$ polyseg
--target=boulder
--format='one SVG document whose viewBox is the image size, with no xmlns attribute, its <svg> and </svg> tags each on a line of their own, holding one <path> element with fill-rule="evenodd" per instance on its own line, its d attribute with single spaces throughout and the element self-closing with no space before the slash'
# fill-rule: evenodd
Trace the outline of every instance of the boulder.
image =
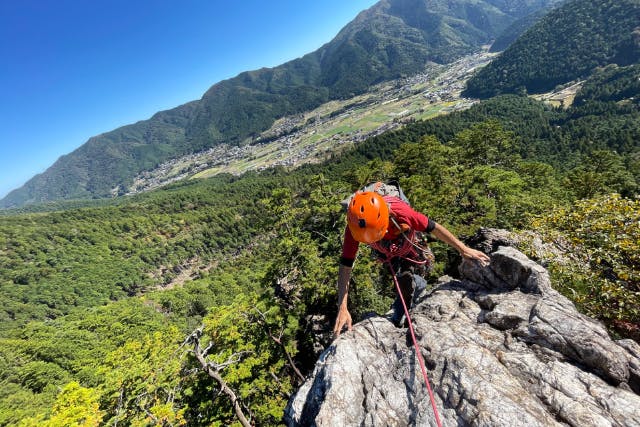
<svg viewBox="0 0 640 427">
<path fill-rule="evenodd" d="M 577 426 L 640 426 L 640 346 L 633 340 L 612 340 L 601 324 L 579 313 L 571 302 L 552 288 L 548 272 L 511 246 L 488 247 L 492 263 L 485 267 L 467 261 L 460 266 L 461 279 L 444 278 L 421 298 L 411 314 L 419 347 L 424 358 L 438 413 L 444 426 Z M 312 374 L 291 398 L 285 412 L 285 422 L 290 426 L 436 426 L 434 412 L 408 330 L 396 327 L 385 317 L 375 316 L 354 325 L 353 330 L 342 334 L 322 353 Z"/>
</svg>

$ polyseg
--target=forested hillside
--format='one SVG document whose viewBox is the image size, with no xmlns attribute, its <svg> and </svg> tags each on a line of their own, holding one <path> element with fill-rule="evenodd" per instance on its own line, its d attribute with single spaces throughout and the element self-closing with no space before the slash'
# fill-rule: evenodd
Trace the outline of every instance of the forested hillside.
<svg viewBox="0 0 640 427">
<path fill-rule="evenodd" d="M 504 1 L 385 0 L 364 11 L 341 31 L 333 40 L 314 52 L 276 67 L 244 72 L 233 78 L 213 85 L 200 99 L 167 111 L 159 112 L 151 118 L 91 138 L 82 146 L 70 154 L 63 156 L 42 174 L 38 175 L 0 201 L 0 208 L 61 199 L 102 198 L 125 193 L 136 175 L 143 171 L 150 170 L 169 159 L 200 151 L 224 142 L 234 145 L 248 144 L 278 118 L 310 110 L 329 100 L 348 98 L 361 92 L 373 84 L 422 71 L 428 61 L 444 64 L 476 51 L 495 37 L 513 21 L 552 2 L 548 0 Z"/>
<path fill-rule="evenodd" d="M 488 66 L 478 72 L 476 76 L 469 81 L 465 96 L 484 98 L 507 93 L 541 93 L 551 90 L 557 85 L 588 77 L 597 68 L 613 63 L 624 66 L 636 63 L 640 60 L 640 2 L 636 0 L 572 0 L 553 10 L 526 32 Z"/>
<path fill-rule="evenodd" d="M 500 52 L 504 50 L 527 30 L 536 23 L 550 11 L 552 7 L 557 6 L 557 3 L 553 3 L 526 16 L 517 20 L 500 34 L 491 45 L 490 52 Z M 561 4 L 561 1 L 556 2 Z"/>
<path fill-rule="evenodd" d="M 640 112 L 636 67 L 611 66 L 587 81 L 573 108 L 555 109 L 525 97 L 507 96 L 491 99 L 463 112 L 454 113 L 373 138 L 324 164 L 308 165 L 291 172 L 280 169 L 234 177 L 225 176 L 173 185 L 161 190 L 101 205 L 0 215 L 0 253 L 3 318 L 0 334 L 0 425 L 71 425 L 81 419 L 93 426 L 102 423 L 125 425 L 230 425 L 237 419 L 229 394 L 220 390 L 232 390 L 256 425 L 278 425 L 288 396 L 311 366 L 326 340 L 335 315 L 337 262 L 344 223 L 339 201 L 370 179 L 398 176 L 413 205 L 464 238 L 486 226 L 535 231 L 549 245 L 560 243 L 567 256 L 561 264 L 531 248 L 531 255 L 546 258 L 552 273 L 568 284 L 562 291 L 586 313 L 605 322 L 615 334 L 639 339 L 640 209 L 637 198 L 640 181 Z M 386 312 L 393 292 L 379 266 L 363 251 L 355 266 L 350 301 L 354 321 L 371 311 Z M 434 274 L 453 273 L 457 254 L 434 242 L 437 264 Z M 211 364 L 205 369 L 197 358 L 207 352 Z"/>
<path fill-rule="evenodd" d="M 638 0 L 570 1 L 541 20 L 506 50 L 500 60 L 487 68 L 483 97 L 512 90 L 491 84 L 493 76 L 510 77 L 539 59 L 521 57 L 527 49 L 547 55 L 550 79 L 585 78 L 572 104 L 558 109 L 523 95 L 522 84 L 555 85 L 531 72 L 512 88 L 517 93 L 492 97 L 472 107 L 375 136 L 321 164 L 180 182 L 152 192 L 109 200 L 60 201 L 3 211 L 0 218 L 0 426 L 140 425 L 236 425 L 243 415 L 256 425 L 281 425 L 284 405 L 330 341 L 335 314 L 338 262 L 345 219 L 339 202 L 368 181 L 396 177 L 416 210 L 421 210 L 462 238 L 473 236 L 480 227 L 507 228 L 519 237 L 520 249 L 548 268 L 560 292 L 575 303 L 580 311 L 602 322 L 613 336 L 640 341 L 640 76 L 633 25 L 638 25 Z M 239 143 L 256 131 L 248 121 L 254 107 L 263 112 L 254 123 L 267 123 L 283 111 L 297 108 L 280 97 L 307 105 L 358 87 L 343 69 L 335 75 L 312 73 L 313 78 L 326 78 L 321 91 L 294 70 L 320 70 L 312 55 L 279 68 L 241 74 L 236 86 L 230 81 L 214 86 L 208 95 L 239 102 L 230 106 L 232 121 L 211 126 L 200 102 L 157 114 L 153 119 L 101 136 L 136 153 L 131 157 L 152 164 L 162 156 L 190 149 L 190 142 L 216 140 L 224 127 Z M 337 49 L 331 67 L 344 64 L 374 80 L 405 71 L 392 55 L 411 55 L 392 38 L 377 37 L 391 26 L 415 41 L 426 35 L 411 25 L 440 23 L 446 36 L 457 21 L 436 14 L 448 9 L 449 16 L 480 19 L 460 42 L 484 28 L 513 21 L 489 12 L 515 10 L 510 17 L 522 17 L 548 2 L 491 0 L 464 7 L 468 2 L 429 2 L 433 10 L 422 10 L 423 0 L 384 1 L 358 18 L 324 49 Z M 388 309 L 394 293 L 384 269 L 363 247 L 353 270 L 349 301 L 354 322 Z M 99 193 L 113 184 L 85 174 L 90 157 L 109 163 L 115 174 L 128 163 L 110 162 L 99 139 L 82 147 L 88 157 L 66 157 L 68 173 L 83 175 Z M 456 276 L 459 255 L 442 244 L 430 242 L 437 259 L 431 282 L 444 273 Z M 377 53 L 379 75 L 348 62 L 364 45 Z M 566 12 L 574 13 L 571 24 L 582 32 L 570 49 L 553 34 L 571 34 Z M 70 181 L 67 196 L 88 195 L 84 181 Z M 595 65 L 580 71 L 566 58 L 572 55 Z M 55 188 L 62 175 L 40 177 Z M 186 127 L 196 116 L 200 121 L 199 133 Z M 394 16 L 416 22 L 398 27 Z M 509 58 L 524 62 L 514 69 Z M 363 22 L 377 22 L 368 31 Z M 425 14 L 406 15 L 417 8 Z"/>
</svg>

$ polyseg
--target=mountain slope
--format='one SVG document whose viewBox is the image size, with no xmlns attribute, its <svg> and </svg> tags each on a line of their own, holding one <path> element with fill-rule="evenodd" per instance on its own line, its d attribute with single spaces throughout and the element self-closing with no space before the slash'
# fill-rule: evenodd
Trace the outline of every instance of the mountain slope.
<svg viewBox="0 0 640 427">
<path fill-rule="evenodd" d="M 557 6 L 557 3 L 562 3 L 559 0 L 558 2 L 551 4 L 544 8 L 536 10 L 536 11 L 520 19 L 515 22 L 499 35 L 491 46 L 490 52 L 499 52 L 504 50 L 521 35 L 549 12 L 552 8 Z"/>
<path fill-rule="evenodd" d="M 463 237 L 480 225 L 513 228 L 532 215 L 554 210 L 545 222 L 535 221 L 536 234 L 546 232 L 545 242 L 570 250 L 571 259 L 554 250 L 536 255 L 565 277 L 562 291 L 592 317 L 638 337 L 638 243 L 638 202 L 632 199 L 616 204 L 613 197 L 583 203 L 581 210 L 567 210 L 567 204 L 579 194 L 577 183 L 601 195 L 612 187 L 598 187 L 596 179 L 634 170 L 632 155 L 624 166 L 601 151 L 580 165 L 587 173 L 580 175 L 568 170 L 573 162 L 562 161 L 562 169 L 542 162 L 530 146 L 592 150 L 595 142 L 605 144 L 602 135 L 617 143 L 616 128 L 628 134 L 630 143 L 640 141 L 638 107 L 627 98 L 637 98 L 637 69 L 605 72 L 598 81 L 585 83 L 585 107 L 594 102 L 603 106 L 589 109 L 602 132 L 594 135 L 592 123 L 577 126 L 574 107 L 555 110 L 526 97 L 500 96 L 464 111 L 413 124 L 369 140 L 321 165 L 308 165 L 290 172 L 277 168 L 265 172 L 184 182 L 136 196 L 98 202 L 102 207 L 46 213 L 0 216 L 0 319 L 0 353 L 4 381 L 0 393 L 0 425 L 18 425 L 29 416 L 32 425 L 42 425 L 62 404 L 81 410 L 63 389 L 77 381 L 99 401 L 85 412 L 105 411 L 104 424 L 141 424 L 157 406 L 147 390 L 176 390 L 159 411 L 183 415 L 187 425 L 231 425 L 234 412 L 224 396 L 211 400 L 212 378 L 198 371 L 185 340 L 198 325 L 207 323 L 202 340 L 216 339 L 216 353 L 223 355 L 258 348 L 262 362 L 250 355 L 221 373 L 260 425 L 279 425 L 280 411 L 295 382 L 292 371 L 282 365 L 288 348 L 299 369 L 313 364 L 323 330 L 329 338 L 335 314 L 337 262 L 344 225 L 339 202 L 365 178 L 397 175 L 414 206 Z M 436 326 L 458 325 L 466 332 L 447 336 L 466 338 L 475 331 L 493 333 L 496 345 L 517 345 L 532 337 L 533 350 L 542 348 L 542 356 L 555 355 L 559 347 L 546 348 L 539 335 L 515 335 L 513 343 L 504 340 L 510 333 L 493 327 L 521 322 L 524 332 L 531 317 L 509 316 L 510 297 L 527 306 L 532 295 L 520 292 L 511 295 L 491 291 L 489 295 L 496 304 L 483 305 L 484 320 L 472 315 L 468 324 L 441 322 Z M 374 311 L 384 314 L 392 300 L 388 277 L 377 274 L 382 266 L 363 253 L 356 266 L 350 299 L 355 322 Z M 450 293 L 440 286 L 435 296 L 452 296 L 444 306 L 467 310 L 488 299 L 477 289 Z M 581 360 L 558 353 L 563 372 L 573 372 Z M 445 263 L 451 254 L 434 243 L 437 259 Z M 269 331 L 284 332 L 278 346 Z M 256 301 L 252 291 L 265 291 L 265 300 Z M 622 387 L 590 388 L 607 394 Z M 621 111 L 632 106 L 635 112 L 625 119 Z M 577 385 L 569 374 L 561 385 Z M 266 326 L 257 314 L 271 316 Z M 558 406 L 544 404 L 553 416 Z M 404 336 L 394 344 L 406 349 Z M 636 178 L 640 177 L 640 163 L 635 160 Z M 502 353 L 517 357 L 511 346 Z M 387 396 L 399 389 L 389 384 Z M 571 413 L 579 405 L 563 405 Z M 637 391 L 637 368 L 632 377 Z M 547 369 L 549 358 L 538 366 Z M 565 261 L 578 260 L 578 268 Z M 617 358 L 610 366 L 623 366 Z"/>
<path fill-rule="evenodd" d="M 595 68 L 614 63 L 624 66 L 640 61 L 640 0 L 573 0 L 552 11 L 530 29 L 507 49 L 503 54 L 469 81 L 465 96 L 486 98 L 503 93 L 513 93 L 525 90 L 529 93 L 541 93 L 552 89 L 557 85 L 588 76 Z"/>
<path fill-rule="evenodd" d="M 376 83 L 421 71 L 427 62 L 448 63 L 488 42 L 515 20 L 548 4 L 553 0 L 497 0 L 477 1 L 382 0 L 352 21 L 329 43 L 312 53 L 274 68 L 244 72 L 234 78 L 217 83 L 199 100 L 155 115 L 150 119 L 91 138 L 84 146 L 61 158 L 44 173 L 35 177 L 0 201 L 0 208 L 58 199 L 107 197 L 125 190 L 132 182 L 134 176 L 167 160 L 214 146 L 222 142 L 238 145 L 252 142 L 252 137 L 265 130 L 278 118 L 311 109 L 329 100 L 349 97 Z"/>
</svg>

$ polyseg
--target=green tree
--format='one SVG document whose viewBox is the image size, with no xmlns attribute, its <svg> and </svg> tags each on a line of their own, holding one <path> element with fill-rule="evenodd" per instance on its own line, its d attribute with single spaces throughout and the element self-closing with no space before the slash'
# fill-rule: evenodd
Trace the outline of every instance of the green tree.
<svg viewBox="0 0 640 427">
<path fill-rule="evenodd" d="M 180 374 L 182 366 L 180 359 L 182 334 L 174 327 L 164 331 L 159 331 L 147 336 L 142 340 L 132 340 L 108 354 L 99 371 L 104 377 L 102 388 L 101 406 L 108 408 L 107 415 L 109 422 L 125 421 L 135 426 L 152 425 L 184 425 L 183 408 L 177 407 L 181 397 Z"/>
<path fill-rule="evenodd" d="M 640 339 L 640 200 L 623 198 L 616 194 L 578 201 L 570 208 L 560 208 L 533 219 L 529 227 L 540 233 L 546 242 L 557 243 L 567 255 L 562 260 L 551 256 L 550 269 L 563 293 L 577 303 L 588 315 L 602 320 L 619 333 L 636 339 Z M 531 254 L 544 258 L 546 254 Z"/>
<path fill-rule="evenodd" d="M 97 390 L 83 387 L 76 382 L 70 382 L 61 391 L 57 397 L 52 409 L 50 416 L 41 416 L 23 419 L 19 424 L 19 427 L 96 427 L 102 424 L 104 413 L 99 407 L 99 401 L 100 395 Z"/>
<path fill-rule="evenodd" d="M 638 189 L 638 185 L 635 178 L 625 165 L 623 157 L 614 152 L 607 150 L 595 150 L 586 156 L 579 166 L 570 171 L 567 176 L 568 186 L 575 194 L 579 198 L 591 198 L 597 195 L 607 194 L 615 192 L 624 195 L 632 195 L 636 193 Z"/>
<path fill-rule="evenodd" d="M 296 351 L 294 336 L 297 329 L 297 319 L 276 306 L 267 306 L 267 300 L 258 298 L 255 294 L 237 295 L 232 305 L 215 307 L 204 320 L 204 324 L 194 337 L 196 362 L 206 375 L 197 378 L 198 382 L 212 384 L 207 387 L 195 387 L 211 395 L 218 389 L 227 396 L 212 399 L 211 403 L 198 410 L 199 416 L 208 417 L 207 422 L 229 426 L 237 416 L 245 425 L 245 418 L 260 425 L 274 425 L 278 423 L 288 396 L 292 389 L 290 362 Z"/>
</svg>

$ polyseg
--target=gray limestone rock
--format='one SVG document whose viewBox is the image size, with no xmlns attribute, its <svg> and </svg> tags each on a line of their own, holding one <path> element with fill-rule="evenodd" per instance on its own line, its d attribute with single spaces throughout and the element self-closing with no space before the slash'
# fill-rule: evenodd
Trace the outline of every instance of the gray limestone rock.
<svg viewBox="0 0 640 427">
<path fill-rule="evenodd" d="M 422 299 L 412 313 L 417 338 L 435 397 L 435 404 L 444 426 L 577 426 L 640 426 L 640 346 L 632 340 L 611 341 L 602 325 L 576 311 L 572 303 L 552 289 L 547 271 L 513 248 L 503 246 L 491 253 L 491 264 L 484 268 L 474 263 L 465 263 L 460 268 L 462 279 L 444 278 Z M 353 331 L 344 333 L 323 352 L 312 375 L 291 399 L 286 409 L 285 420 L 289 426 L 436 426 L 434 413 L 408 330 L 395 327 L 384 317 L 372 317 L 354 326 Z"/>
</svg>

